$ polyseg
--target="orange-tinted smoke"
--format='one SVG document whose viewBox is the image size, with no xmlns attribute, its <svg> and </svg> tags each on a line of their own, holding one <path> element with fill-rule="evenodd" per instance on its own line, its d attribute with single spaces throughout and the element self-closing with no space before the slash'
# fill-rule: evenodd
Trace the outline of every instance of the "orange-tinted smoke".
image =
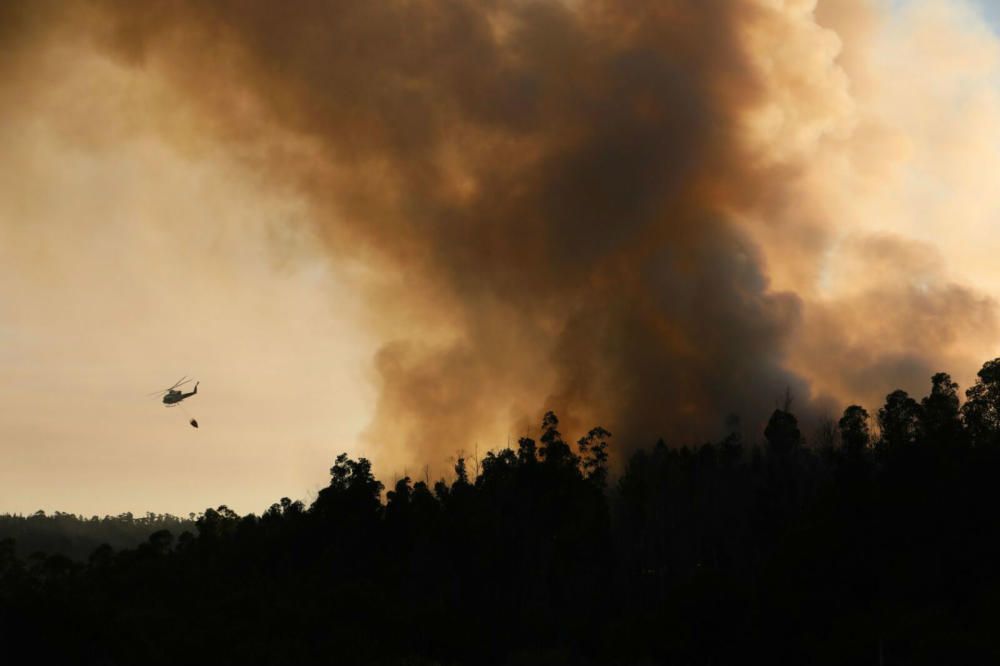
<svg viewBox="0 0 1000 666">
<path fill-rule="evenodd" d="M 96 23 L 102 45 L 137 67 L 161 71 L 203 103 L 213 128 L 283 185 L 307 192 L 333 253 L 363 259 L 371 268 L 372 325 L 385 344 L 375 360 L 381 394 L 369 435 L 381 458 L 422 462 L 483 442 L 483 448 L 502 445 L 503 428 L 532 421 L 541 409 L 555 408 L 574 430 L 600 422 L 628 442 L 662 435 L 680 441 L 719 435 L 734 415 L 752 423 L 764 418 L 789 387 L 807 408 L 807 385 L 783 368 L 786 345 L 800 318 L 800 301 L 792 294 L 772 293 L 755 242 L 729 216 L 777 185 L 773 172 L 760 168 L 742 140 L 742 117 L 762 101 L 745 31 L 763 29 L 780 14 L 754 2 L 655 0 L 626 2 L 306 2 L 292 8 L 271 3 L 101 3 Z M 279 168 L 253 147 L 267 141 L 270 127 L 302 137 L 310 145 L 299 161 L 279 155 Z"/>
<path fill-rule="evenodd" d="M 797 370 L 815 379 L 808 359 L 856 359 L 823 316 L 846 322 L 842 306 L 812 306 L 836 223 L 818 192 L 825 179 L 810 167 L 811 152 L 859 131 L 837 34 L 816 22 L 813 2 L 760 0 L 494 1 L 471 0 L 315 1 L 284 5 L 268 2 L 124 2 L 97 0 L 81 5 L 73 20 L 104 50 L 141 71 L 165 77 L 201 105 L 205 130 L 275 185 L 306 195 L 332 257 L 365 265 L 369 325 L 383 345 L 373 362 L 380 394 L 368 436 L 377 459 L 398 467 L 437 461 L 458 449 L 493 448 L 529 430 L 541 409 L 557 409 L 572 432 L 601 422 L 630 447 L 661 435 L 679 443 L 719 435 L 738 418 L 752 432 L 790 388 L 800 412 L 813 409 L 808 382 L 788 370 L 790 343 L 836 337 L 827 344 L 795 345 Z M 843 3 L 830 3 L 842 24 L 864 25 Z M 871 297 L 868 306 L 879 312 L 888 300 Z"/>
</svg>

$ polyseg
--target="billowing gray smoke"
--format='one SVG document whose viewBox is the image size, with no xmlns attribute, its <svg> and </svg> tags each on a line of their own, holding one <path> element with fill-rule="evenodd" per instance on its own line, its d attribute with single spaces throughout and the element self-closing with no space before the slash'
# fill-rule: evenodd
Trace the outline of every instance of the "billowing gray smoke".
<svg viewBox="0 0 1000 666">
<path fill-rule="evenodd" d="M 295 187 L 309 198 L 332 254 L 361 261 L 372 270 L 367 286 L 374 330 L 385 342 L 375 362 L 381 394 L 369 437 L 397 460 L 436 460 L 500 428 L 535 423 L 540 409 L 556 409 L 570 429 L 602 423 L 625 442 L 664 436 L 678 442 L 719 435 L 736 416 L 756 426 L 790 387 L 800 409 L 808 409 L 808 387 L 782 368 L 786 342 L 801 316 L 797 297 L 771 291 L 757 248 L 731 221 L 731 214 L 775 193 L 785 175 L 759 166 L 739 141 L 740 118 L 761 96 L 742 40 L 746 26 L 768 19 L 757 3 L 726 0 L 633 0 L 561 2 L 460 0 L 324 1 L 287 3 L 231 1 L 212 2 L 94 2 L 81 14 L 103 49 L 133 66 L 159 71 L 200 101 L 213 132 L 268 173 L 277 187 Z"/>
</svg>

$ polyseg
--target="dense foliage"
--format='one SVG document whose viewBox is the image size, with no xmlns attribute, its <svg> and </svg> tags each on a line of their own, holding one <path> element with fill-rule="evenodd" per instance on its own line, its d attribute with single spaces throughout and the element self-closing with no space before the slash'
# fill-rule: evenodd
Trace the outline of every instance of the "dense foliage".
<svg viewBox="0 0 1000 666">
<path fill-rule="evenodd" d="M 131 513 L 100 517 L 96 516 L 86 517 L 58 511 L 50 514 L 40 511 L 27 516 L 0 513 L 0 541 L 13 538 L 17 556 L 24 558 L 37 553 L 58 554 L 83 561 L 99 546 L 107 544 L 116 549 L 133 548 L 145 541 L 152 532 L 167 530 L 178 533 L 195 529 L 194 514 L 188 520 L 168 514 L 147 513 L 143 516 L 135 516 Z"/>
<path fill-rule="evenodd" d="M 16 558 L 10 540 L 0 545 L 0 643 L 8 656 L 59 663 L 141 664 L 834 664 L 999 663 L 1000 642 L 994 626 L 1000 601 L 1000 540 L 996 521 L 1000 487 L 1000 359 L 987 363 L 961 406 L 956 386 L 946 374 L 934 375 L 929 395 L 919 401 L 895 390 L 872 418 L 861 406 L 850 406 L 822 440 L 806 446 L 796 418 L 785 408 L 771 414 L 761 446 L 747 446 L 736 436 L 695 448 L 670 449 L 662 443 L 633 454 L 611 489 L 607 470 L 609 432 L 597 427 L 572 446 L 559 433 L 556 415 L 546 413 L 538 442 L 523 438 L 516 448 L 486 455 L 473 479 L 460 458 L 453 483 L 428 484 L 402 479 L 386 493 L 365 459 L 336 458 L 329 484 L 310 507 L 284 498 L 261 515 L 240 516 L 224 507 L 203 512 L 195 534 L 158 531 L 135 550 L 96 549 L 84 563 L 61 556 Z"/>
</svg>

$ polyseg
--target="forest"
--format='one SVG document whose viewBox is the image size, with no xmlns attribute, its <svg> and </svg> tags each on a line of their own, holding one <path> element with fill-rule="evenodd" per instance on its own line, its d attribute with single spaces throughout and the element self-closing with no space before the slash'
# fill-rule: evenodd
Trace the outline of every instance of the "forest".
<svg viewBox="0 0 1000 666">
<path fill-rule="evenodd" d="M 935 374 L 925 398 L 894 390 L 874 413 L 852 404 L 823 436 L 807 443 L 789 406 L 773 411 L 758 443 L 734 435 L 695 447 L 670 448 L 662 440 L 633 452 L 614 475 L 608 465 L 612 434 L 597 426 L 574 442 L 560 433 L 557 415 L 546 412 L 538 436 L 477 460 L 478 475 L 459 457 L 452 482 L 399 481 L 385 489 L 366 459 L 335 458 L 328 483 L 310 506 L 283 497 L 260 515 L 239 515 L 225 507 L 204 510 L 192 527 L 157 528 L 137 547 L 97 546 L 82 561 L 60 554 L 22 556 L 10 537 L 0 542 L 0 644 L 9 663 L 138 664 L 380 664 L 391 666 L 602 664 L 1000 664 L 997 610 L 1000 606 L 1000 483 L 1000 358 L 986 363 L 963 398 L 947 373 Z"/>
<path fill-rule="evenodd" d="M 149 535 L 156 531 L 167 530 L 178 533 L 195 529 L 193 513 L 186 519 L 169 514 L 156 514 L 149 512 L 142 516 L 135 516 L 129 512 L 113 516 L 84 516 L 58 511 L 47 515 L 44 511 L 38 511 L 30 515 L 0 514 L 0 540 L 13 539 L 16 555 L 23 558 L 39 553 L 63 555 L 78 560 L 85 560 L 97 547 L 106 544 L 116 549 L 131 548 L 146 540 Z"/>
</svg>

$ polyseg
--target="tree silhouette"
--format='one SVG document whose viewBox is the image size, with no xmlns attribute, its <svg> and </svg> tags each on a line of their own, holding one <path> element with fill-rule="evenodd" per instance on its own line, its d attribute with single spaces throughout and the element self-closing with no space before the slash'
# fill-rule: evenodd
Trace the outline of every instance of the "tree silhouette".
<svg viewBox="0 0 1000 666">
<path fill-rule="evenodd" d="M 890 451 L 898 450 L 916 443 L 921 433 L 922 415 L 920 405 L 903 390 L 895 390 L 886 396 L 885 405 L 879 409 L 878 420 L 881 432 L 881 444 Z"/>
<path fill-rule="evenodd" d="M 930 394 L 921 400 L 921 426 L 930 444 L 940 446 L 961 444 L 964 438 L 959 405 L 958 384 L 953 382 L 949 374 L 941 372 L 931 376 L 932 386 Z"/>
<path fill-rule="evenodd" d="M 589 480 L 602 489 L 606 486 L 608 473 L 607 465 L 608 461 L 607 440 L 611 437 L 611 433 L 601 427 L 597 427 L 590 430 L 587 435 L 578 441 L 578 447 L 580 451 L 580 460 L 584 473 Z"/>
<path fill-rule="evenodd" d="M 866 449 L 870 443 L 869 414 L 864 408 L 858 405 L 852 405 L 846 408 L 838 424 L 841 435 L 841 441 L 847 454 L 854 457 L 860 456 Z"/>
<path fill-rule="evenodd" d="M 567 443 L 563 441 L 562 436 L 558 429 L 559 421 L 553 411 L 547 411 L 542 420 L 540 441 L 542 445 L 539 451 L 541 459 L 547 464 L 555 466 L 575 466 L 578 462 Z"/>
<path fill-rule="evenodd" d="M 767 441 L 770 454 L 779 457 L 786 457 L 799 448 L 802 442 L 802 438 L 796 417 L 788 411 L 776 409 L 772 414 L 764 431 L 764 435 Z"/>
<path fill-rule="evenodd" d="M 986 362 L 977 374 L 977 381 L 966 392 L 966 402 L 962 407 L 961 412 L 970 438 L 978 445 L 994 445 L 1000 442 L 1000 358 Z"/>
<path fill-rule="evenodd" d="M 536 444 L 535 440 L 527 437 L 523 437 L 518 440 L 518 458 L 521 464 L 530 464 L 537 461 L 537 457 Z"/>
<path fill-rule="evenodd" d="M 372 474 L 370 462 L 365 457 L 355 461 L 348 458 L 346 454 L 340 454 L 330 470 L 331 480 L 329 486 L 320 491 L 312 509 L 317 514 L 333 519 L 355 520 L 360 519 L 371 519 L 379 513 L 381 508 L 380 497 L 383 486 Z"/>
</svg>

